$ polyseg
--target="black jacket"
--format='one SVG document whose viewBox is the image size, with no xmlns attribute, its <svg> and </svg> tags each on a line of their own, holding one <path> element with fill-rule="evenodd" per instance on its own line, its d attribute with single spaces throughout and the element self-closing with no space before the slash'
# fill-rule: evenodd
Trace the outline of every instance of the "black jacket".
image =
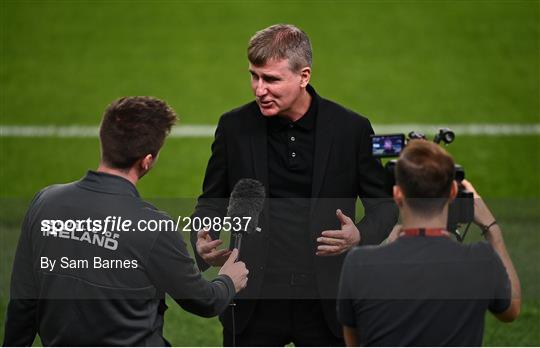
<svg viewBox="0 0 540 348">
<path fill-rule="evenodd" d="M 172 221 L 169 217 L 141 199 L 134 185 L 125 179 L 118 176 L 90 171 L 82 180 L 73 183 L 48 187 L 36 195 L 29 208 L 23 224 L 12 273 L 10 301 L 6 320 L 4 345 L 13 346 L 31 345 L 36 334 L 39 334 L 44 345 L 63 346 L 162 346 L 168 344 L 162 336 L 163 318 L 166 308 L 164 297 L 166 292 L 188 312 L 207 317 L 220 314 L 235 294 L 234 285 L 229 277 L 221 276 L 210 282 L 201 277 L 188 253 L 181 235 L 170 226 L 154 232 L 139 230 L 138 221 Z M 109 216 L 132 221 L 134 230 L 109 233 L 86 231 L 48 233 L 43 230 L 43 220 L 104 220 Z M 42 268 L 42 257 L 57 261 L 54 269 Z M 68 260 L 81 260 L 77 268 L 61 267 L 70 265 Z M 104 268 L 108 260 L 117 260 L 113 268 Z"/>
<path fill-rule="evenodd" d="M 319 97 L 310 85 L 310 93 L 318 104 L 316 127 L 310 217 L 311 245 L 307 246 L 315 251 L 318 237 L 322 231 L 329 229 L 339 229 L 340 225 L 336 217 L 336 209 L 340 208 L 343 212 L 354 220 L 356 198 L 361 197 L 366 215 L 357 225 L 361 233 L 361 244 L 376 244 L 385 239 L 397 219 L 397 210 L 385 186 L 385 172 L 379 161 L 372 157 L 370 135 L 374 133 L 367 119 L 331 101 Z M 268 187 L 267 151 L 267 121 L 254 101 L 225 114 L 220 118 L 205 176 L 202 195 L 199 197 L 194 216 L 203 217 L 225 216 L 230 191 L 240 178 L 255 178 Z M 257 299 L 260 294 L 268 256 L 267 240 L 271 237 L 268 232 L 267 209 L 258 221 L 262 231 L 251 234 L 243 238 L 241 257 L 250 271 L 248 286 L 239 294 L 238 299 Z M 339 276 L 345 254 L 331 257 L 316 257 L 313 253 L 318 292 L 321 298 L 335 300 L 337 293 Z M 254 308 L 254 301 L 237 301 L 236 320 L 236 332 L 240 333 L 245 328 Z M 335 301 L 324 301 L 325 316 L 330 327 L 336 335 L 342 335 L 336 316 Z M 226 329 L 231 329 L 230 314 L 226 313 L 220 317 Z M 209 266 L 196 254 L 197 263 L 202 270 Z M 195 249 L 196 231 L 191 233 L 191 241 Z"/>
</svg>

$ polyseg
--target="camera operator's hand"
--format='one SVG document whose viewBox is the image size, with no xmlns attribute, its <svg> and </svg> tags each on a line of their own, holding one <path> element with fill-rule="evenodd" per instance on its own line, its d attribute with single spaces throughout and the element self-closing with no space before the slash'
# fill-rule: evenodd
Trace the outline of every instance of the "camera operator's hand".
<svg viewBox="0 0 540 348">
<path fill-rule="evenodd" d="M 473 186 L 470 182 L 466 180 L 462 180 L 461 184 L 463 185 L 466 190 L 473 193 L 474 203 L 474 221 L 478 226 L 482 227 L 487 226 L 495 221 L 495 219 L 493 215 L 483 200 L 479 195 Z"/>
<path fill-rule="evenodd" d="M 196 251 L 206 263 L 212 266 L 220 266 L 224 265 L 224 264 L 231 254 L 231 250 L 227 249 L 216 250 L 217 247 L 222 244 L 222 240 L 218 239 L 212 240 L 208 230 L 203 228 L 204 229 L 199 230 L 197 236 Z"/>
<path fill-rule="evenodd" d="M 245 288 L 247 285 L 248 278 L 247 277 L 249 271 L 246 267 L 244 262 L 236 261 L 238 257 L 238 249 L 233 249 L 228 258 L 219 272 L 219 275 L 225 275 L 229 276 L 232 280 L 234 284 L 236 293 Z"/>
<path fill-rule="evenodd" d="M 316 253 L 317 256 L 329 256 L 341 254 L 355 246 L 357 246 L 361 238 L 359 231 L 352 220 L 339 209 L 336 212 L 337 217 L 341 224 L 341 230 L 329 230 L 323 231 L 321 237 L 317 238 L 317 242 L 319 242 Z"/>
</svg>

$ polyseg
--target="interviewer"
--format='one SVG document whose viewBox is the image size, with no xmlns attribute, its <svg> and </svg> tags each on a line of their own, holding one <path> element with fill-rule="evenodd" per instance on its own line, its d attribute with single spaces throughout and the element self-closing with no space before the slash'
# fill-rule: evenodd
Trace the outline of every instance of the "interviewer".
<svg viewBox="0 0 540 348">
<path fill-rule="evenodd" d="M 485 312 L 489 310 L 501 321 L 512 321 L 519 315 L 521 291 L 518 277 L 506 249 L 500 228 L 491 212 L 469 182 L 463 181 L 465 188 L 474 194 L 474 221 L 482 230 L 487 242 L 464 244 L 453 241 L 446 230 L 449 203 L 456 197 L 457 184 L 454 180 L 454 161 L 443 149 L 433 143 L 422 140 L 411 141 L 402 154 L 396 164 L 396 185 L 394 189 L 394 199 L 400 210 L 402 227 L 394 232 L 398 238 L 393 242 L 384 246 L 372 247 L 360 247 L 348 253 L 341 275 L 338 306 L 338 316 L 343 326 L 347 346 L 478 346 L 482 344 Z"/>
<path fill-rule="evenodd" d="M 99 228 L 95 222 L 132 221 L 135 228 L 137 221 L 170 221 L 170 217 L 141 199 L 135 185 L 154 165 L 165 139 L 176 119 L 174 111 L 163 101 L 149 97 L 125 97 L 113 102 L 105 112 L 100 129 L 101 161 L 97 171 L 90 171 L 80 180 L 69 184 L 48 186 L 35 196 L 24 219 L 13 268 L 4 342 L 5 346 L 31 346 L 37 332 L 46 346 L 159 346 L 168 345 L 162 334 L 166 305 L 164 299 L 166 292 L 185 310 L 201 316 L 215 316 L 225 309 L 236 293 L 246 286 L 248 272 L 243 262 L 235 262 L 238 253 L 234 250 L 221 269 L 217 278 L 211 281 L 206 281 L 195 267 L 181 235 L 175 229 L 157 231 L 137 229 L 119 230 L 113 226 Z M 93 221 L 89 227 L 82 223 L 77 230 L 50 230 L 52 220 L 65 222 L 70 221 Z"/>
</svg>

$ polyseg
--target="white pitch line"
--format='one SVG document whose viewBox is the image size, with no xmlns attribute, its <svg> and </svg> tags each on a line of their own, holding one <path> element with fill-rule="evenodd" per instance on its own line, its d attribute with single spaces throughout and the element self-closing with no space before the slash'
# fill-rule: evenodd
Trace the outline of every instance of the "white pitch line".
<svg viewBox="0 0 540 348">
<path fill-rule="evenodd" d="M 414 130 L 430 136 L 436 133 L 438 129 L 446 127 L 451 129 L 455 132 L 457 136 L 463 136 L 484 135 L 482 136 L 536 135 L 540 135 L 540 123 L 524 124 L 500 124 L 486 123 L 484 124 L 374 124 L 373 127 L 376 133 L 382 134 L 391 133 L 407 133 Z M 44 137 L 59 138 L 90 138 L 98 136 L 99 126 L 83 126 L 79 125 L 63 126 L 49 126 L 31 125 L 27 126 L 19 125 L 5 125 L 0 127 L 0 137 L 19 137 L 40 138 Z M 173 127 L 170 136 L 175 138 L 196 137 L 213 137 L 216 125 L 182 125 Z"/>
</svg>

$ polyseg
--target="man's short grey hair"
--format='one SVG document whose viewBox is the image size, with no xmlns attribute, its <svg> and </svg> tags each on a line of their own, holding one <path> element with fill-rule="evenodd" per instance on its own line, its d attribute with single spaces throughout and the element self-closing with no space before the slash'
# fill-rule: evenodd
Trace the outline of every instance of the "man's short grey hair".
<svg viewBox="0 0 540 348">
<path fill-rule="evenodd" d="M 309 39 L 305 32 L 293 25 L 287 24 L 276 24 L 259 31 L 250 39 L 248 49 L 248 58 L 251 63 L 256 66 L 261 66 L 266 64 L 269 60 L 276 59 L 289 59 L 289 66 L 292 71 L 298 71 L 305 67 L 311 67 L 312 61 L 312 51 Z"/>
</svg>

